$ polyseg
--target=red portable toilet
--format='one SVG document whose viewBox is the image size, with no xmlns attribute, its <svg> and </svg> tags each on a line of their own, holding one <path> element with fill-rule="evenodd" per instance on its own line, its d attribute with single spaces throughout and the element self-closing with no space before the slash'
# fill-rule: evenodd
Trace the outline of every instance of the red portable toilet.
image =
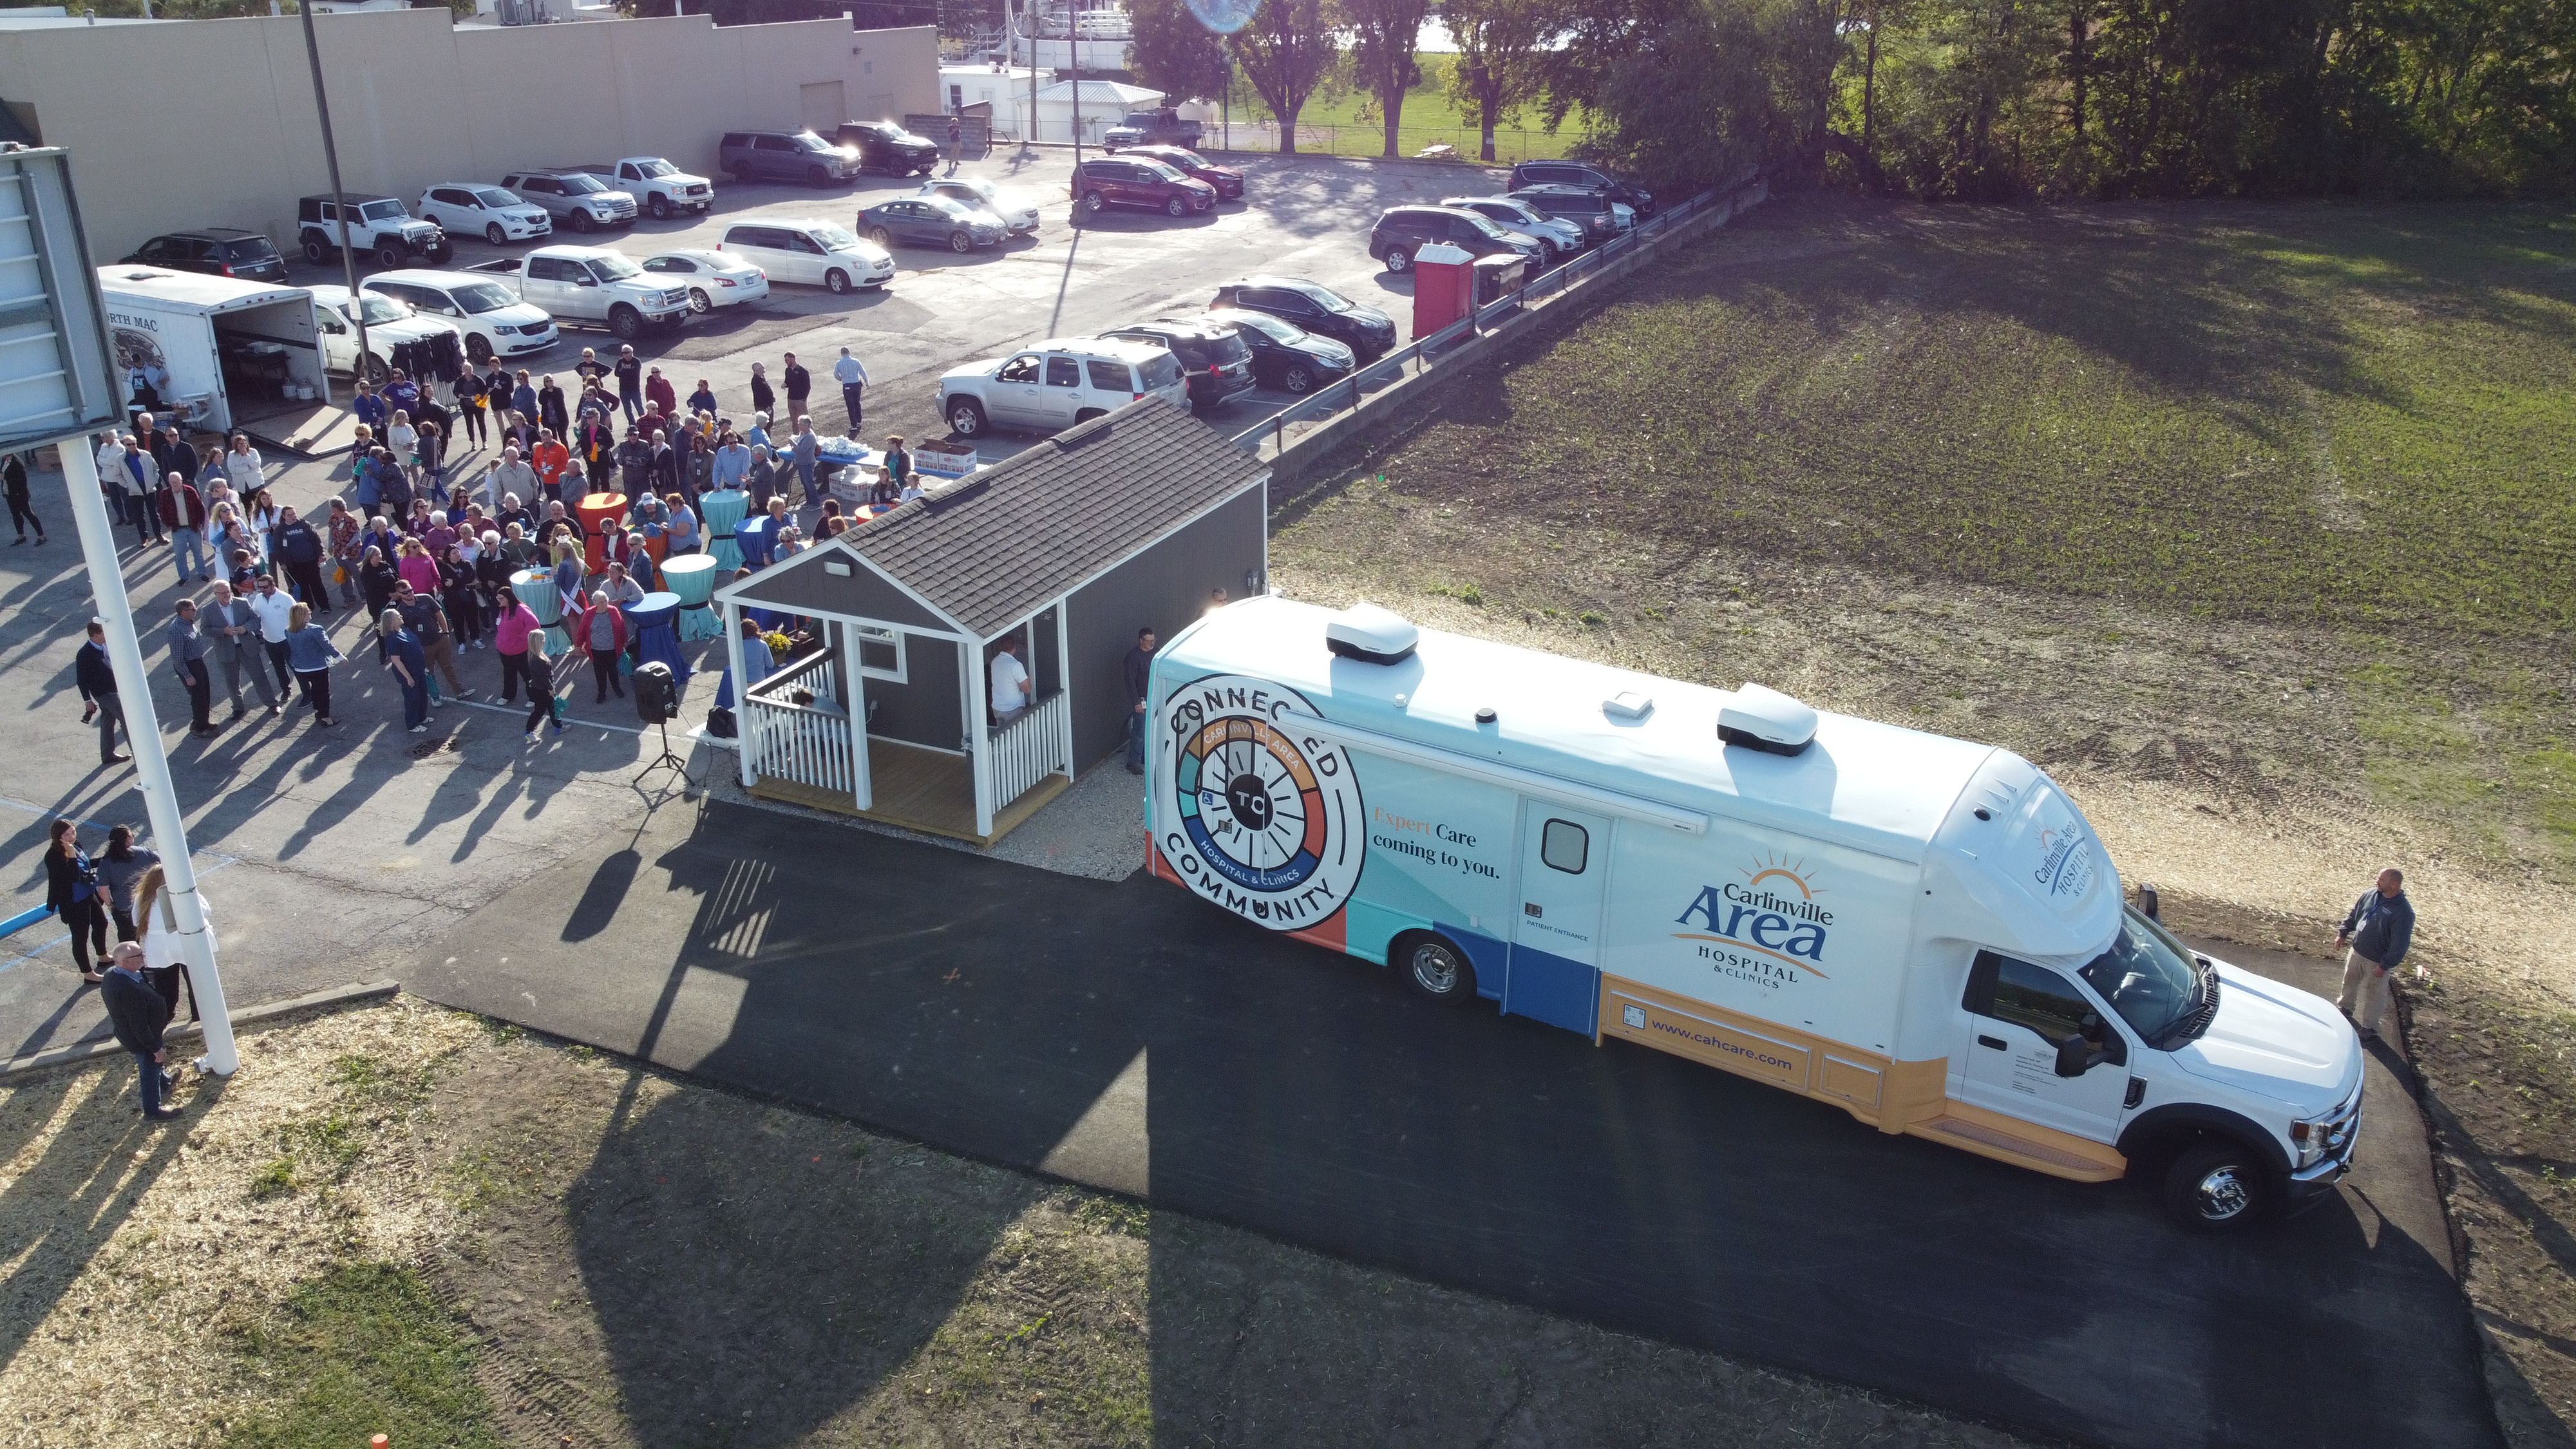
<svg viewBox="0 0 2576 1449">
<path fill-rule="evenodd" d="M 1473 309 L 1474 258 L 1463 249 L 1446 242 L 1434 242 L 1421 248 L 1413 257 L 1414 297 L 1413 335 L 1417 339 L 1428 337 L 1469 316 Z"/>
</svg>

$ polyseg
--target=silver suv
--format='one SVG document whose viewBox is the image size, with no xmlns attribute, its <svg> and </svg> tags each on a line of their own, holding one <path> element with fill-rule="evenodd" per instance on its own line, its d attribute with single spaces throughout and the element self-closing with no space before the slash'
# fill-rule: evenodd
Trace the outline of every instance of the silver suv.
<svg viewBox="0 0 2576 1449">
<path fill-rule="evenodd" d="M 630 225 L 638 221 L 639 207 L 631 193 L 614 189 L 586 171 L 566 169 L 514 173 L 504 178 L 502 185 L 578 232 L 588 232 L 598 227 Z"/>
</svg>

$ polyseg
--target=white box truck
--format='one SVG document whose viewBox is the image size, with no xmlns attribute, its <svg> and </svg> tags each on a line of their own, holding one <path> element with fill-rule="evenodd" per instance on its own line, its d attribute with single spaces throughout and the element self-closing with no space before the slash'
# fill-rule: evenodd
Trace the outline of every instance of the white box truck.
<svg viewBox="0 0 2576 1449">
<path fill-rule="evenodd" d="M 1391 966 L 1416 992 L 1656 1048 L 1833 1104 L 1863 1122 L 2064 1178 L 2097 1182 L 2151 1172 L 2167 1208 L 2186 1225 L 2224 1230 L 2315 1201 L 2346 1173 L 2358 1138 L 2364 1059 L 2355 1031 L 2328 1002 L 2193 951 L 2125 902 L 2116 871 L 2079 810 L 2043 772 L 2009 751 L 1811 709 L 1760 685 L 1722 691 L 1431 630 L 1366 605 L 1338 613 L 1273 597 L 1217 609 L 1170 640 L 1151 668 L 1147 813 L 1152 871 L 1254 924 Z"/>
<path fill-rule="evenodd" d="M 234 426 L 237 405 L 257 396 L 282 401 L 322 398 L 325 384 L 313 299 L 306 289 L 133 264 L 117 264 L 97 269 L 118 370 L 131 405 L 139 396 L 157 397 L 159 413 L 178 416 L 193 431 L 226 432 Z"/>
</svg>

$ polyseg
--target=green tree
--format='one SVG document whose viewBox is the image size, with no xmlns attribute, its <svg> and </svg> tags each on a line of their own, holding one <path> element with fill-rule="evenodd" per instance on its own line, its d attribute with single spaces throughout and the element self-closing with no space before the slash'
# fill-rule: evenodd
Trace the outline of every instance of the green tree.
<svg viewBox="0 0 2576 1449">
<path fill-rule="evenodd" d="M 1360 82 L 1376 99 L 1384 126 L 1384 156 L 1395 159 L 1400 153 L 1399 126 L 1406 92 L 1423 79 L 1414 55 L 1420 32 L 1432 9 L 1431 0 L 1343 0 L 1343 13 L 1352 37 L 1351 62 Z"/>
<path fill-rule="evenodd" d="M 1445 0 L 1441 11 L 1459 51 L 1449 79 L 1452 97 L 1462 105 L 1474 108 L 1480 131 L 1480 160 L 1496 161 L 1496 130 L 1542 94 L 1547 79 L 1546 50 L 1563 28 L 1556 6 L 1548 0 Z"/>
<path fill-rule="evenodd" d="M 1231 49 L 1245 77 L 1279 126 L 1279 153 L 1295 154 L 1295 120 L 1307 101 L 1329 81 L 1340 59 L 1340 50 L 1332 20 L 1321 0 L 1264 0 L 1251 22 L 1230 38 Z"/>
<path fill-rule="evenodd" d="M 1222 96 L 1229 80 L 1229 65 L 1221 41 L 1193 16 L 1185 0 L 1132 0 L 1129 6 L 1133 35 L 1130 47 L 1130 68 L 1140 83 L 1163 91 L 1171 102 Z"/>
</svg>

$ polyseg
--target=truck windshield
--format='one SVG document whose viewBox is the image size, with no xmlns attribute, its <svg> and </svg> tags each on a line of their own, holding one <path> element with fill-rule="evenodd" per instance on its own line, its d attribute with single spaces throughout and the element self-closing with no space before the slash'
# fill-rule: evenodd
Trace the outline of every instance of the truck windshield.
<svg viewBox="0 0 2576 1449">
<path fill-rule="evenodd" d="M 676 168 L 666 160 L 652 159 L 635 164 L 635 168 L 646 178 L 659 178 L 678 174 Z"/>
<path fill-rule="evenodd" d="M 497 284 L 476 282 L 454 286 L 449 294 L 467 315 L 477 315 L 498 310 L 519 304 L 519 297 Z"/>
<path fill-rule="evenodd" d="M 360 209 L 362 219 L 376 221 L 403 218 L 407 215 L 404 204 L 398 201 L 390 200 L 364 204 Z"/>
<path fill-rule="evenodd" d="M 642 268 L 622 254 L 611 253 L 595 256 L 589 260 L 591 267 L 603 280 L 612 282 L 642 275 Z"/>
<path fill-rule="evenodd" d="M 2110 949 L 2081 968 L 2083 977 L 2144 1040 L 2153 1045 L 2165 1041 L 2203 1002 L 2204 994 L 2199 971 L 2191 952 L 2156 923 L 2125 907 L 2122 926 Z"/>
</svg>

